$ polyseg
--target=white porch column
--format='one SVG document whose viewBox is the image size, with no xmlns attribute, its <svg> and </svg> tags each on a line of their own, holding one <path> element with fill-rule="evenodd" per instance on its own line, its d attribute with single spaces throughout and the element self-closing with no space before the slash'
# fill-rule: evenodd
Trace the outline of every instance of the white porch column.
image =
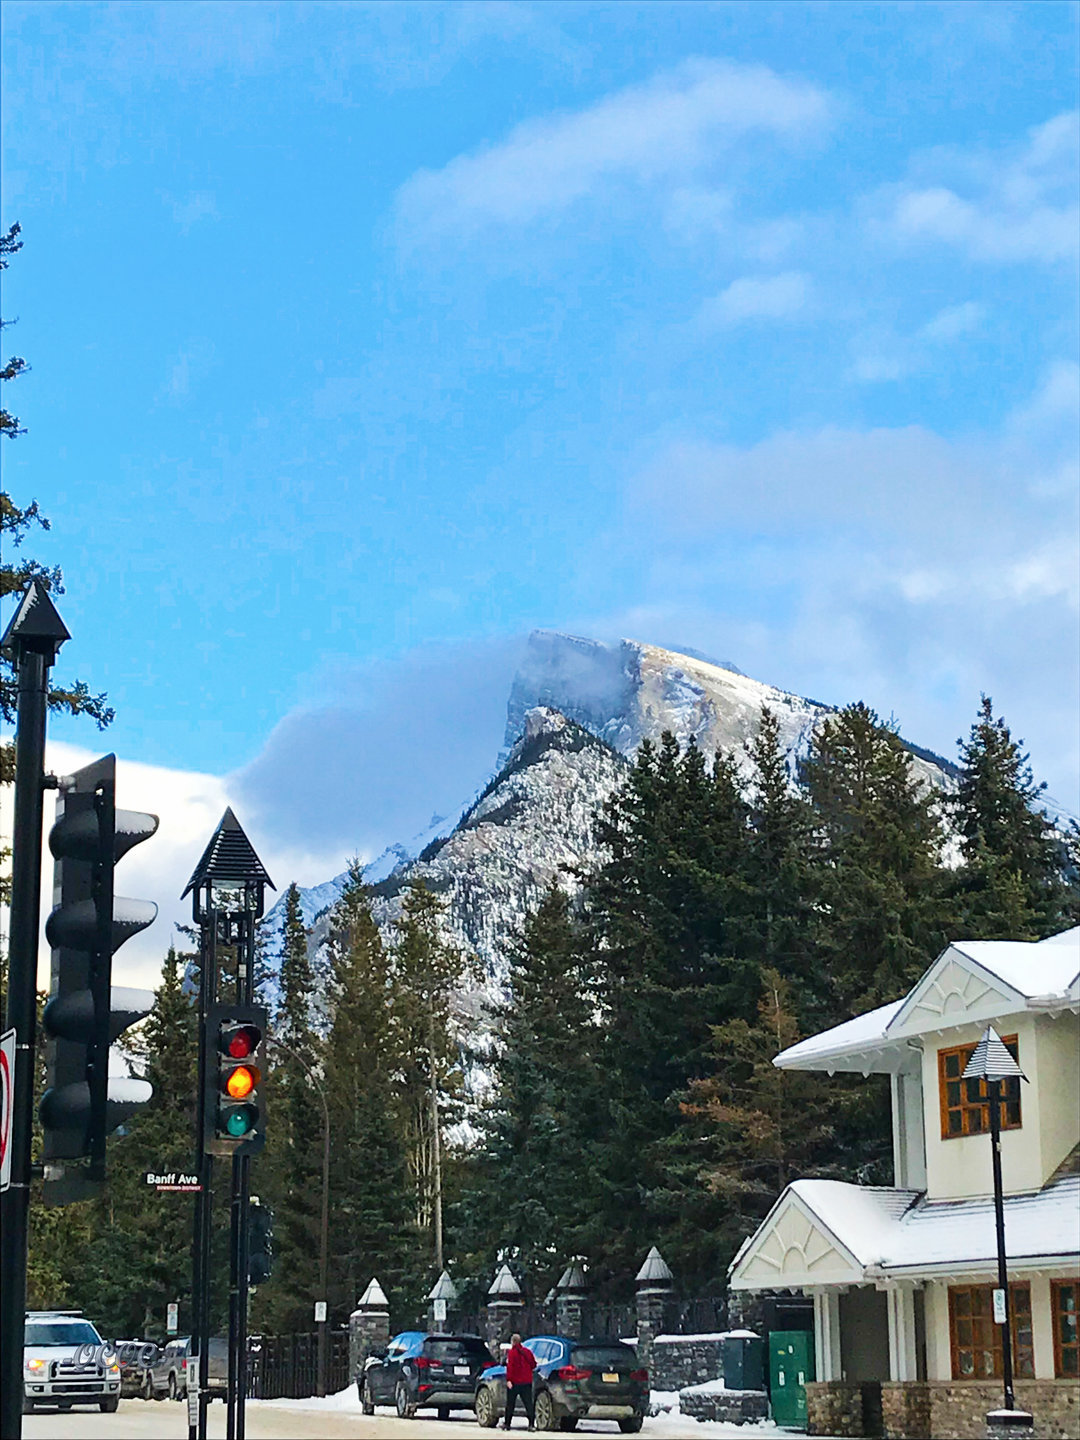
<svg viewBox="0 0 1080 1440">
<path fill-rule="evenodd" d="M 836 1289 L 816 1290 L 813 1295 L 815 1328 L 815 1373 L 818 1380 L 842 1380 L 840 1342 L 839 1293 Z"/>
<path fill-rule="evenodd" d="M 886 1287 L 888 1325 L 890 1380 L 895 1381 L 913 1381 L 917 1379 L 917 1360 L 914 1293 L 912 1285 L 894 1284 Z"/>
</svg>

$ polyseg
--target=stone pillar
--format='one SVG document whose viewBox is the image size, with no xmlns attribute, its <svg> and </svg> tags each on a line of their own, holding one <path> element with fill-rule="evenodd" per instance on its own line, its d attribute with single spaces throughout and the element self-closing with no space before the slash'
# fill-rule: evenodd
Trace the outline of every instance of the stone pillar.
<svg viewBox="0 0 1080 1440">
<path fill-rule="evenodd" d="M 645 1367 L 651 1367 L 653 1343 L 658 1335 L 663 1333 L 673 1297 L 673 1274 L 654 1245 L 650 1250 L 636 1277 L 637 1347 L 638 1358 Z"/>
<path fill-rule="evenodd" d="M 588 1299 L 583 1257 L 573 1257 L 557 1284 L 555 1293 L 556 1325 L 559 1333 L 571 1338 L 580 1338 L 590 1333 L 587 1317 Z"/>
<path fill-rule="evenodd" d="M 389 1302 L 377 1279 L 373 1277 L 349 1318 L 350 1371 L 354 1379 L 361 1368 L 365 1358 L 374 1351 L 385 1348 L 390 1338 L 390 1321 Z"/>
<path fill-rule="evenodd" d="M 500 1358 L 502 1345 L 519 1327 L 524 1301 L 520 1288 L 508 1266 L 504 1263 L 497 1272 L 488 1292 L 485 1338 L 493 1358 Z"/>
<path fill-rule="evenodd" d="M 458 1297 L 457 1289 L 448 1272 L 444 1269 L 434 1287 L 429 1293 L 428 1320 L 429 1328 L 433 1331 L 448 1331 L 453 1328 L 450 1323 L 450 1317 L 455 1308 Z"/>
</svg>

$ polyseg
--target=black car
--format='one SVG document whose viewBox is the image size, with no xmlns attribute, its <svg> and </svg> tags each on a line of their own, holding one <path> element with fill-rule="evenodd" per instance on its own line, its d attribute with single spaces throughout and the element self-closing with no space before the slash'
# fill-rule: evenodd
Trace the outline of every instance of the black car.
<svg viewBox="0 0 1080 1440">
<path fill-rule="evenodd" d="M 529 1338 L 524 1343 L 538 1361 L 533 1376 L 536 1428 L 542 1431 L 574 1430 L 579 1419 L 615 1419 L 623 1433 L 636 1433 L 641 1430 L 649 1399 L 648 1371 L 641 1367 L 633 1348 L 615 1339 L 578 1340 L 563 1336 L 554 1335 Z M 504 1411 L 506 1394 L 505 1365 L 496 1365 L 483 1372 L 478 1383 L 475 1406 L 479 1426 L 494 1429 Z"/>
<path fill-rule="evenodd" d="M 435 1408 L 440 1419 L 448 1419 L 452 1408 L 473 1408 L 477 1380 L 484 1369 L 493 1363 L 485 1343 L 476 1335 L 455 1335 L 410 1331 L 400 1333 L 391 1340 L 386 1350 L 369 1355 L 356 1379 L 362 1412 L 370 1416 L 378 1404 L 393 1404 L 400 1418 L 411 1418 L 419 1408 Z"/>
</svg>

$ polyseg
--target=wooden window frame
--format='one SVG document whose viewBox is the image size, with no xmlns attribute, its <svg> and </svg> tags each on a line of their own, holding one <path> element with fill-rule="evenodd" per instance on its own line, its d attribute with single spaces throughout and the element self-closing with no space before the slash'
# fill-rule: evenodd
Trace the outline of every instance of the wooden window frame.
<svg viewBox="0 0 1080 1440">
<path fill-rule="evenodd" d="M 1080 1337 L 1070 1342 L 1064 1342 L 1061 1336 L 1060 1318 L 1065 1313 L 1059 1298 L 1060 1292 L 1067 1287 L 1073 1288 L 1074 1296 L 1074 1317 L 1080 1313 L 1080 1277 L 1073 1279 L 1059 1279 L 1051 1281 L 1051 1307 L 1054 1341 L 1054 1354 L 1055 1374 L 1056 1378 L 1076 1380 L 1080 1377 Z M 1069 1372 L 1064 1369 L 1064 1356 L 1067 1351 L 1076 1355 L 1077 1368 Z M 1080 1319 L 1074 1321 L 1074 1332 L 1080 1325 Z"/>
<path fill-rule="evenodd" d="M 1003 1378 L 1002 1327 L 992 1320 L 992 1305 L 993 1283 L 949 1286 L 949 1329 L 952 1378 L 958 1381 L 984 1381 Z M 1016 1282 L 1010 1285 L 1010 1312 L 1014 1379 L 1028 1379 L 1035 1377 L 1030 1282 Z M 978 1297 L 982 1303 L 978 1314 L 963 1316 L 957 1314 L 958 1298 L 961 1293 Z M 977 1371 L 974 1367 L 974 1354 L 987 1351 L 992 1355 L 992 1375 Z M 972 1339 L 970 1344 L 960 1345 L 959 1324 L 968 1319 L 972 1325 Z M 964 1374 L 960 1364 L 960 1350 L 972 1351 L 973 1370 Z M 1029 1339 L 1021 1346 L 1017 1319 L 1026 1316 Z M 984 1326 L 987 1339 L 977 1344 L 975 1338 L 975 1324 Z M 1022 1296 L 1024 1303 L 1022 1309 L 1017 1302 Z"/>
<path fill-rule="evenodd" d="M 989 1097 L 985 1080 L 963 1080 L 959 1078 L 978 1042 L 937 1050 L 941 1139 L 946 1140 L 990 1133 Z M 1002 1130 L 1022 1129 L 1022 1117 L 1019 1079 L 1003 1081 L 1004 1091 L 1000 1117 Z M 1018 1035 L 1003 1036 L 1003 1044 L 1018 1061 Z M 953 1083 L 960 1087 L 960 1104 L 949 1104 L 948 1086 Z M 949 1060 L 958 1057 L 957 1074 L 953 1077 L 946 1074 Z M 950 1114 L 959 1111 L 961 1129 L 950 1129 Z M 972 1087 L 978 1087 L 978 1099 L 968 1098 Z M 977 1126 L 972 1122 L 975 1114 L 980 1118 Z"/>
</svg>

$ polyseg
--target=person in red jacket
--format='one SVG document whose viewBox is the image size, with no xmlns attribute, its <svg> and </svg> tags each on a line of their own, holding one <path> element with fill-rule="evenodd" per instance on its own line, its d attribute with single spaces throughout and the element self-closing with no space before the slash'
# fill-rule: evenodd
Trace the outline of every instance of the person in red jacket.
<svg viewBox="0 0 1080 1440">
<path fill-rule="evenodd" d="M 523 1402 L 529 1430 L 535 1429 L 533 1388 L 532 1383 L 536 1360 L 532 1352 L 523 1346 L 521 1334 L 516 1333 L 511 1336 L 511 1346 L 506 1358 L 506 1380 L 507 1398 L 503 1429 L 509 1430 L 519 1394 Z"/>
</svg>

